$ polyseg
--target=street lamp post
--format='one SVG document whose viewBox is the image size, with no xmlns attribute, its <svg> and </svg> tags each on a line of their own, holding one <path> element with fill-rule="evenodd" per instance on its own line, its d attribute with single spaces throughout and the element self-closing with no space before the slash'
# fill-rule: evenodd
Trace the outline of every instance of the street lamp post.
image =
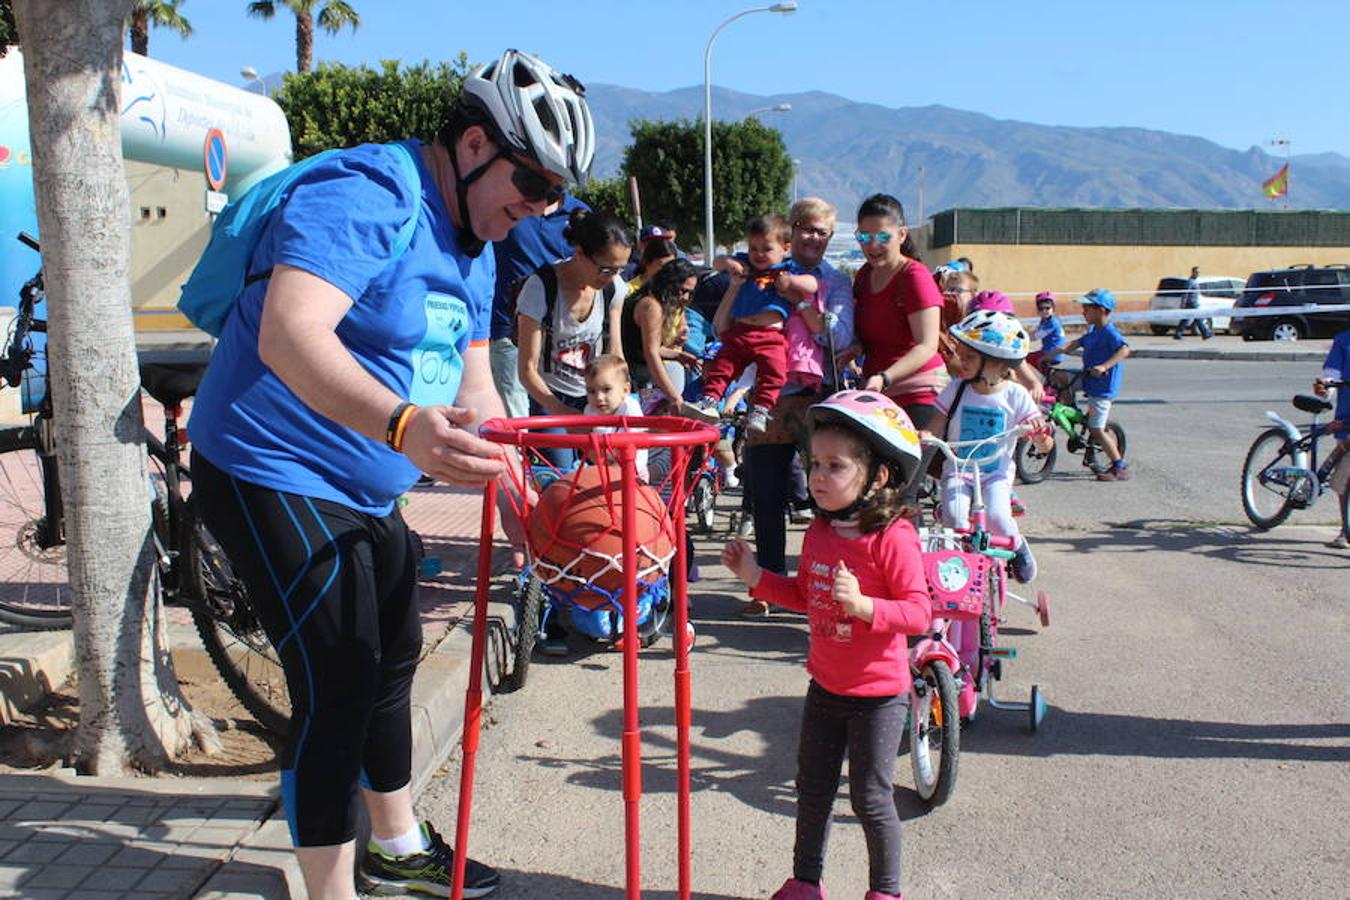
<svg viewBox="0 0 1350 900">
<path fill-rule="evenodd" d="M 241 76 L 250 81 L 258 84 L 260 91 L 265 97 L 268 93 L 266 84 L 259 76 L 255 68 L 250 65 L 246 65 L 240 69 Z"/>
<path fill-rule="evenodd" d="M 799 174 L 802 160 L 798 158 L 792 158 L 793 172 L 793 202 L 795 203 L 799 198 L 799 192 L 798 188 L 799 182 Z"/>
<path fill-rule="evenodd" d="M 786 0 L 767 7 L 759 7 L 745 10 L 726 19 L 712 32 L 705 51 L 704 117 L 705 211 L 705 231 L 704 242 L 705 264 L 711 264 L 714 253 L 712 153 L 711 104 L 711 54 L 716 38 L 723 29 L 735 20 L 754 13 L 767 12 L 786 14 L 794 13 L 797 9 L 796 0 Z"/>
<path fill-rule="evenodd" d="M 773 106 L 760 107 L 752 110 L 745 115 L 745 119 L 764 112 L 790 112 L 793 106 L 789 103 L 781 103 Z"/>
</svg>

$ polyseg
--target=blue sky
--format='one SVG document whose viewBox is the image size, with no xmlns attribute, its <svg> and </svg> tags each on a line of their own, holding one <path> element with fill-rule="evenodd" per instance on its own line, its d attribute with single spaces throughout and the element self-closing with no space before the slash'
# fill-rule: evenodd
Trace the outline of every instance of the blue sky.
<svg viewBox="0 0 1350 900">
<path fill-rule="evenodd" d="M 891 107 L 937 104 L 1035 123 L 1082 126 L 1135 126 L 1196 135 L 1242 150 L 1286 138 L 1295 154 L 1333 151 L 1350 156 L 1350 119 L 1342 111 L 1350 4 L 1344 0 L 1107 0 L 930 0 L 923 4 L 890 0 L 800 0 L 796 15 L 749 15 L 724 29 L 713 51 L 713 82 L 755 95 L 820 90 Z M 473 61 L 487 61 L 509 45 L 532 51 L 586 82 L 601 82 L 657 91 L 702 84 L 704 46 L 720 21 L 757 3 L 716 0 L 602 2 L 598 0 L 349 0 L 363 17 L 359 31 L 316 38 L 315 59 L 349 64 L 450 59 L 463 49 Z M 269 23 L 245 16 L 246 0 L 187 0 L 182 9 L 197 31 L 187 40 L 159 29 L 151 33 L 150 55 L 221 80 L 240 83 L 239 68 L 249 64 L 263 74 L 294 68 L 293 20 L 285 10 Z"/>
</svg>

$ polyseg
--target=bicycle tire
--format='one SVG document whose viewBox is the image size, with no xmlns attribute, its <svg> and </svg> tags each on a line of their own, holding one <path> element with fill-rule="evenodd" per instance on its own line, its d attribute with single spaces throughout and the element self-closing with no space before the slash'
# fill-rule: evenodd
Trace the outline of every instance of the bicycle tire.
<svg viewBox="0 0 1350 900">
<path fill-rule="evenodd" d="M 511 671 L 500 680 L 499 690 L 503 693 L 513 692 L 523 689 L 527 681 L 532 657 L 538 638 L 544 600 L 543 584 L 533 574 L 527 574 L 514 585 L 512 600 L 515 618 L 514 631 L 514 657 Z"/>
<path fill-rule="evenodd" d="M 695 483 L 691 496 L 691 504 L 697 533 L 707 534 L 713 531 L 715 523 L 715 497 L 710 477 L 700 476 Z"/>
<path fill-rule="evenodd" d="M 186 588 L 193 621 L 208 657 L 236 698 L 264 729 L 283 736 L 289 724 L 291 710 L 288 690 L 281 664 L 248 599 L 244 585 L 236 576 L 223 550 L 193 513 L 189 502 L 185 517 Z"/>
<path fill-rule="evenodd" d="M 949 799 L 955 787 L 959 762 L 960 726 L 958 689 L 953 675 L 947 663 L 941 660 L 933 660 L 923 666 L 919 676 L 925 685 L 923 698 L 914 696 L 912 721 L 910 731 L 911 764 L 917 794 L 931 807 L 942 805 Z M 932 756 L 935 749 L 938 755 L 937 764 L 933 764 Z"/>
<path fill-rule="evenodd" d="M 71 627 L 73 620 L 65 542 L 49 547 L 40 547 L 38 538 L 45 526 L 44 509 L 44 486 L 37 449 L 37 433 L 32 426 L 0 428 L 0 621 L 25 628 L 41 630 L 59 630 Z"/>
<path fill-rule="evenodd" d="M 1287 485 L 1271 485 L 1261 482 L 1262 473 L 1284 460 L 1283 465 L 1293 466 L 1294 459 L 1287 435 L 1280 428 L 1268 428 L 1260 433 L 1250 447 L 1244 459 L 1240 483 L 1241 500 L 1247 518 L 1256 528 L 1264 531 L 1276 527 L 1286 521 L 1295 506 L 1291 488 Z M 1273 513 L 1267 514 L 1259 509 L 1258 492 L 1265 491 L 1283 499 Z M 1271 452 L 1268 448 L 1277 448 L 1267 462 L 1261 462 L 1263 454 Z"/>
<path fill-rule="evenodd" d="M 1127 443 L 1126 434 L 1123 428 L 1119 423 L 1113 421 L 1107 423 L 1106 430 L 1110 432 L 1116 444 L 1117 451 L 1121 458 L 1125 458 L 1127 447 Z"/>
<path fill-rule="evenodd" d="M 1048 452 L 1041 452 L 1028 438 L 1020 438 L 1015 445 L 1014 460 L 1017 477 L 1025 484 L 1041 483 L 1054 468 L 1057 457 L 1058 445 L 1056 441 Z"/>
</svg>

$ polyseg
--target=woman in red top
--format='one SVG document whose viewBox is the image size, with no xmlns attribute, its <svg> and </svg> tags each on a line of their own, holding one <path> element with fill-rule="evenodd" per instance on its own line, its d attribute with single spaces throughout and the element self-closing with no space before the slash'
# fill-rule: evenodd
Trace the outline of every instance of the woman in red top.
<svg viewBox="0 0 1350 900">
<path fill-rule="evenodd" d="M 945 380 L 943 363 L 938 353 L 943 298 L 927 268 L 917 258 L 900 202 L 890 195 L 876 194 L 863 201 L 857 215 L 857 238 L 867 261 L 854 279 L 856 351 L 863 356 L 864 388 L 884 393 L 904 408 L 917 428 L 924 428 L 934 413 L 936 397 Z"/>
</svg>

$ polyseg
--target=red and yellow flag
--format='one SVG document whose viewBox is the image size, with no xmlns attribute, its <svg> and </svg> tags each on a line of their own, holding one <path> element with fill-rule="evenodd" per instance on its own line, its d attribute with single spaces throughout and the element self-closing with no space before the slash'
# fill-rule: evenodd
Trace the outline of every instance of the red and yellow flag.
<svg viewBox="0 0 1350 900">
<path fill-rule="evenodd" d="M 1262 183 L 1262 191 L 1268 199 L 1274 200 L 1288 193 L 1288 176 L 1289 166 L 1287 162 L 1275 175 Z"/>
</svg>

